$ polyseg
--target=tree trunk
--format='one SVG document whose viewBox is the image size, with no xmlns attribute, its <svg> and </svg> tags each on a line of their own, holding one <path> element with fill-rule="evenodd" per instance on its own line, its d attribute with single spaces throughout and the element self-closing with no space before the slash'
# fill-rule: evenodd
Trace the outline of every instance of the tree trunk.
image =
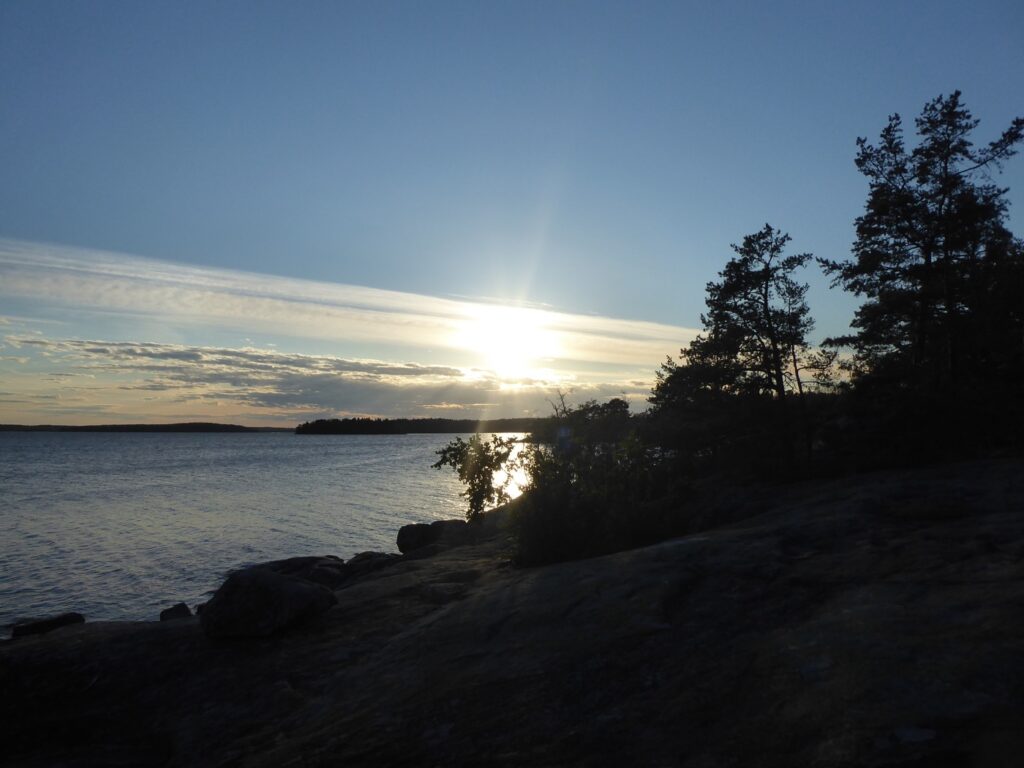
<svg viewBox="0 0 1024 768">
<path fill-rule="evenodd" d="M 800 411 L 801 429 L 804 441 L 806 469 L 810 470 L 810 466 L 812 455 L 812 441 L 809 422 L 807 415 L 807 411 L 796 348 L 796 346 L 792 346 L 791 349 L 793 369 L 798 396 Z"/>
</svg>

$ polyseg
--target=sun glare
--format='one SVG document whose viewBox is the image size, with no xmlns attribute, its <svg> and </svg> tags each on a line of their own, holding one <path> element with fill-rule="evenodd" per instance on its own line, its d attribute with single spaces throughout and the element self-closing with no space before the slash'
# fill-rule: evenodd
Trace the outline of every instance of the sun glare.
<svg viewBox="0 0 1024 768">
<path fill-rule="evenodd" d="M 502 378 L 509 379 L 528 377 L 537 377 L 545 360 L 558 356 L 559 346 L 556 332 L 545 326 L 544 313 L 538 310 L 502 306 L 476 305 L 471 308 L 456 336 L 456 346 L 470 351 L 479 356 L 481 366 L 488 368 Z"/>
</svg>

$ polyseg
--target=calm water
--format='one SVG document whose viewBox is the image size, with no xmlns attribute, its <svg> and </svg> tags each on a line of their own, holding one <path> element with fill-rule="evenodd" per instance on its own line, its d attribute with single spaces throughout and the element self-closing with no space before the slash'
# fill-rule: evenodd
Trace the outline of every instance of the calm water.
<svg viewBox="0 0 1024 768">
<path fill-rule="evenodd" d="M 462 516 L 463 506 L 455 473 L 430 469 L 436 451 L 452 438 L 448 435 L 378 436 L 299 436 L 286 433 L 198 434 L 6 433 L 0 433 L 0 626 L 22 618 L 76 609 L 90 619 L 157 619 L 160 610 L 182 600 L 192 605 L 206 599 L 228 570 L 244 564 L 297 555 L 332 554 L 345 558 L 364 550 L 395 551 L 395 536 L 401 524 Z"/>
</svg>

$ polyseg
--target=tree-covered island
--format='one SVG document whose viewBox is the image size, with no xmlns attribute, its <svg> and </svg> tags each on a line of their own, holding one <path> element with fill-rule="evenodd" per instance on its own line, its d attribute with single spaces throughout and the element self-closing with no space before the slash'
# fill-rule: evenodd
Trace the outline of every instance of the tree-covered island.
<svg viewBox="0 0 1024 768">
<path fill-rule="evenodd" d="M 296 434 L 394 435 L 409 434 L 438 434 L 532 432 L 543 425 L 544 419 L 527 417 L 483 420 L 434 418 L 395 418 L 351 417 L 343 418 L 320 419 L 300 424 L 295 430 Z"/>
</svg>

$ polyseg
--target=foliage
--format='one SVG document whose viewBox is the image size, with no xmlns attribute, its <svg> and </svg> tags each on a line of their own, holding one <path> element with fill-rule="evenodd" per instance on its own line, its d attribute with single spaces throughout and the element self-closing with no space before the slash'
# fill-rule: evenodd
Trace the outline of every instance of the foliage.
<svg viewBox="0 0 1024 768">
<path fill-rule="evenodd" d="M 439 459 L 433 466 L 436 470 L 450 465 L 466 488 L 460 494 L 468 500 L 467 521 L 477 520 L 486 507 L 499 505 L 508 501 L 509 497 L 507 490 L 511 475 L 506 469 L 515 445 L 516 440 L 493 435 L 486 441 L 479 435 L 472 435 L 467 442 L 459 436 L 437 452 Z M 504 480 L 497 483 L 497 477 L 504 473 Z"/>
<path fill-rule="evenodd" d="M 856 372 L 888 380 L 887 386 L 934 392 L 963 390 L 967 386 L 993 386 L 989 376 L 993 369 L 1012 368 L 1014 377 L 1021 373 L 1020 340 L 1023 328 L 1020 295 L 1012 286 L 1024 272 L 1021 245 L 1004 226 L 1007 211 L 1006 190 L 991 183 L 990 172 L 1016 153 L 1016 146 L 1024 137 L 1024 118 L 1017 118 L 1000 137 L 979 150 L 970 137 L 979 123 L 962 104 L 960 91 L 928 101 L 915 123 L 918 145 L 907 151 L 900 115 L 891 116 L 876 146 L 859 137 L 856 166 L 870 183 L 864 213 L 857 219 L 853 258 L 842 262 L 821 260 L 823 267 L 834 276 L 834 283 L 866 298 L 852 322 L 856 334 L 832 340 L 833 345 L 851 344 L 856 354 Z"/>
<path fill-rule="evenodd" d="M 618 440 L 625 436 L 631 428 L 631 420 L 628 401 L 614 397 L 604 404 L 591 399 L 577 406 L 567 404 L 567 394 L 558 389 L 554 402 L 550 400 L 553 414 L 532 431 L 532 441 L 542 443 L 554 443 L 566 440 L 569 435 L 578 440 L 585 439 L 607 442 Z"/>
<path fill-rule="evenodd" d="M 716 336 L 697 336 L 688 347 L 681 350 L 681 365 L 668 358 L 656 374 L 657 380 L 650 399 L 652 416 L 651 432 L 657 443 L 675 451 L 691 470 L 696 461 L 705 463 L 721 454 L 726 445 L 735 439 L 740 402 L 752 399 L 740 394 L 738 384 L 743 371 L 729 350 L 723 350 Z"/>
<path fill-rule="evenodd" d="M 990 179 L 1024 139 L 1024 118 L 1017 118 L 996 140 L 976 148 L 972 136 L 979 123 L 962 103 L 959 91 L 928 101 L 915 123 L 917 142 L 911 150 L 905 143 L 900 115 L 891 116 L 876 145 L 858 138 L 857 167 L 870 183 L 864 211 L 857 219 L 852 258 L 841 262 L 821 260 L 834 284 L 865 298 L 852 323 L 855 333 L 825 343 L 852 348 L 853 389 L 845 403 L 847 425 L 836 448 L 856 466 L 948 458 L 1019 444 L 1024 428 L 1021 388 L 1024 375 L 1024 244 L 1006 229 L 1007 193 Z"/>
<path fill-rule="evenodd" d="M 729 357 L 730 368 L 737 374 L 732 386 L 754 394 L 770 393 L 782 401 L 794 382 L 799 382 L 798 355 L 807 348 L 806 336 L 813 326 L 805 299 L 808 286 L 797 282 L 792 274 L 810 260 L 811 254 L 782 255 L 790 236 L 766 224 L 762 230 L 744 237 L 742 245 L 731 245 L 737 256 L 730 259 L 719 274 L 721 281 L 707 283 L 707 313 L 701 317 L 711 343 L 717 355 Z"/>
<path fill-rule="evenodd" d="M 474 434 L 468 441 L 458 437 L 440 450 L 434 468 L 453 467 L 466 489 L 461 494 L 469 501 L 468 520 L 478 520 L 485 507 L 508 502 L 507 482 L 495 482 L 499 474 L 508 477 L 519 468 L 524 468 L 528 478 L 523 499 L 514 510 L 518 561 L 526 565 L 587 556 L 655 541 L 670 534 L 665 509 L 648 503 L 660 496 L 671 481 L 664 472 L 659 450 L 641 441 L 626 401 L 616 397 L 605 403 L 590 400 L 578 406 L 567 405 L 565 395 L 559 391 L 546 441 L 535 440 L 513 459 L 514 440 L 493 436 L 487 442 Z"/>
<path fill-rule="evenodd" d="M 807 284 L 797 282 L 793 274 L 811 259 L 811 254 L 783 255 L 790 236 L 766 224 L 761 230 L 745 237 L 719 275 L 720 281 L 707 283 L 707 313 L 701 316 L 705 331 L 682 350 L 679 365 L 669 358 L 657 373 L 657 381 L 650 398 L 654 439 L 676 451 L 683 471 L 704 472 L 743 467 L 759 475 L 773 475 L 792 470 L 801 443 L 809 460 L 814 437 L 805 399 L 805 389 L 830 389 L 836 353 L 812 350 L 805 339 L 813 326 L 806 300 Z M 795 391 L 801 397 L 797 410 L 787 403 L 787 395 Z"/>
<path fill-rule="evenodd" d="M 604 443 L 577 437 L 561 445 L 531 445 L 524 452 L 523 459 L 529 480 L 523 500 L 516 511 L 517 562 L 530 565 L 596 555 L 649 543 L 671 535 L 661 508 L 651 503 L 663 493 L 666 481 L 656 450 L 644 444 L 635 433 L 615 443 Z"/>
</svg>

